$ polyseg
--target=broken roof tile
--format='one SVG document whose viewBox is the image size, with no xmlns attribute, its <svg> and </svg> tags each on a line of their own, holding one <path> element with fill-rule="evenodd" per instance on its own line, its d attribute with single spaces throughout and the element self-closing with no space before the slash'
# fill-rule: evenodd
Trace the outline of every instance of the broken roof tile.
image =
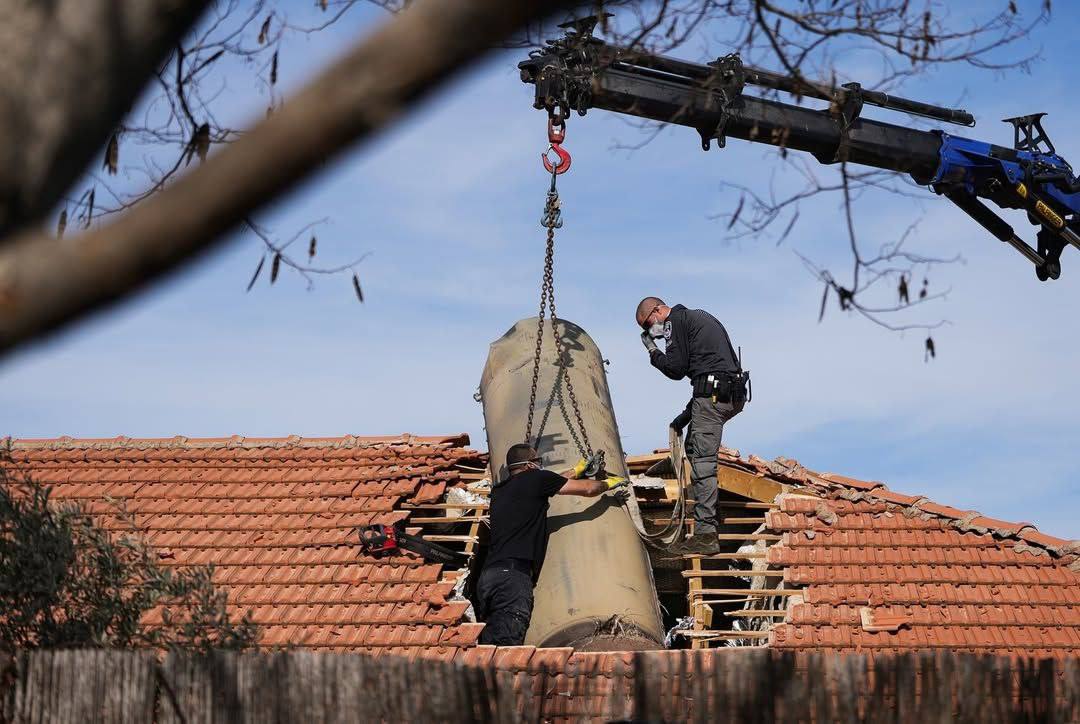
<svg viewBox="0 0 1080 724">
<path fill-rule="evenodd" d="M 878 612 L 868 606 L 860 608 L 860 621 L 862 629 L 869 633 L 885 632 L 894 633 L 901 629 L 911 625 L 911 618 L 903 614 L 889 614 Z"/>
<path fill-rule="evenodd" d="M 883 483 L 879 482 L 869 482 L 833 473 L 824 473 L 820 477 L 830 482 L 835 483 L 850 488 L 868 491 L 885 487 Z"/>
<path fill-rule="evenodd" d="M 215 562 L 214 580 L 230 588 L 230 611 L 248 611 L 263 624 L 262 646 L 300 645 L 319 649 L 440 658 L 471 664 L 491 662 L 515 671 L 522 687 L 541 687 L 543 670 L 561 672 L 549 685 L 569 693 L 586 672 L 608 677 L 633 667 L 632 653 L 571 653 L 569 649 L 499 648 L 476 645 L 483 625 L 464 622 L 466 602 L 451 600 L 454 573 L 404 555 L 375 559 L 357 554 L 355 528 L 373 522 L 392 524 L 409 516 L 402 503 L 433 503 L 460 479 L 455 462 L 484 463 L 460 438 L 347 438 L 132 439 L 15 441 L 15 458 L 54 486 L 56 497 L 77 500 L 106 522 L 115 511 L 101 502 L 105 494 L 121 498 L 162 549 L 166 566 Z M 821 476 L 788 459 L 742 461 L 734 451 L 720 456 L 720 462 L 783 483 L 785 491 L 765 515 L 767 527 L 784 535 L 766 554 L 769 564 L 784 568 L 784 588 L 803 585 L 802 600 L 769 633 L 770 646 L 807 651 L 877 652 L 946 647 L 980 651 L 1059 655 L 1080 652 L 1080 546 L 1041 533 L 1029 524 L 1000 521 L 890 490 L 885 485 L 832 474 Z"/>
<path fill-rule="evenodd" d="M 777 498 L 778 509 L 765 515 L 766 528 L 784 535 L 767 553 L 768 564 L 784 568 L 784 588 L 800 586 L 803 603 L 792 606 L 786 621 L 775 624 L 770 633 L 769 646 L 809 651 L 864 652 L 941 648 L 1014 654 L 1068 656 L 1080 653 L 1080 550 L 1069 550 L 1063 540 L 1039 533 L 1031 524 L 997 520 L 936 503 L 925 498 L 896 493 L 877 483 L 866 483 L 833 474 L 809 477 L 811 482 Z M 821 498 L 817 501 L 806 496 L 807 491 Z"/>
<path fill-rule="evenodd" d="M 1068 545 L 1069 541 L 1046 534 L 1039 531 L 1033 526 L 1026 526 L 1017 533 L 1017 537 L 1029 543 L 1035 544 L 1048 549 L 1060 547 Z"/>
</svg>

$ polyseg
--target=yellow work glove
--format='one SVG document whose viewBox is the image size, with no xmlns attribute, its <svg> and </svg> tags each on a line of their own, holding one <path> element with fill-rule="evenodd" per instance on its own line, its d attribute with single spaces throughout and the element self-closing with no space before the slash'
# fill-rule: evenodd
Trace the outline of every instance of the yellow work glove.
<svg viewBox="0 0 1080 724">
<path fill-rule="evenodd" d="M 629 482 L 627 478 L 619 476 L 611 476 L 607 477 L 605 481 L 609 489 L 614 489 L 614 488 L 627 485 Z"/>
<path fill-rule="evenodd" d="M 580 477 L 588 466 L 588 462 L 585 458 L 581 458 L 578 463 L 574 466 L 573 471 L 576 476 Z"/>
</svg>

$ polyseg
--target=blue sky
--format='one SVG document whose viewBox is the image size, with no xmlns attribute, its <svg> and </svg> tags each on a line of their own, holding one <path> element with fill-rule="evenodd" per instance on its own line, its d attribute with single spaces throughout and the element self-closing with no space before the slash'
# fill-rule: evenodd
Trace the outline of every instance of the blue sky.
<svg viewBox="0 0 1080 724">
<path fill-rule="evenodd" d="M 711 311 L 724 321 L 753 373 L 755 400 L 726 430 L 725 444 L 764 457 L 789 456 L 814 469 L 884 481 L 893 488 L 1004 519 L 1032 521 L 1049 534 L 1079 538 L 1080 464 L 1074 452 L 1080 395 L 1080 349 L 1074 312 L 1080 304 L 1080 255 L 1066 249 L 1062 280 L 1041 285 L 1025 260 L 927 192 L 918 200 L 871 194 L 856 209 L 862 238 L 891 241 L 912 221 L 920 222 L 911 247 L 929 254 L 962 254 L 964 262 L 932 273 L 932 288 L 952 287 L 947 299 L 926 309 L 924 319 L 947 318 L 951 324 L 934 333 L 940 356 L 924 365 L 921 333 L 892 334 L 832 308 L 818 325 L 819 284 L 803 269 L 795 251 L 844 269 L 846 236 L 836 198 L 803 205 L 800 223 L 781 246 L 770 239 L 726 241 L 723 225 L 709 216 L 733 208 L 738 194 L 720 188 L 725 180 L 761 187 L 788 183 L 770 151 L 734 140 L 724 152 L 701 153 L 694 131 L 671 128 L 638 152 L 612 149 L 639 136 L 619 117 L 596 111 L 569 122 L 567 141 L 575 166 L 560 182 L 565 222 L 558 238 L 556 278 L 560 314 L 589 330 L 610 362 L 609 379 L 625 450 L 641 453 L 666 443 L 666 424 L 685 402 L 687 385 L 668 381 L 649 367 L 631 316 L 637 301 L 647 293 Z M 349 154 L 259 220 L 286 236 L 314 219 L 330 217 L 318 232 L 325 264 L 372 252 L 359 268 L 367 302 L 357 304 L 346 276 L 320 279 L 312 291 L 293 273 L 243 292 L 262 248 L 245 233 L 154 290 L 0 362 L 0 433 L 18 437 L 113 436 L 318 435 L 469 432 L 476 447 L 485 445 L 480 407 L 473 399 L 489 344 L 519 319 L 536 313 L 544 234 L 538 223 L 547 181 L 537 158 L 545 143 L 544 119 L 515 71 L 521 51 L 492 56 L 378 140 Z M 999 118 L 1042 110 L 1059 152 L 1075 159 L 1080 150 L 1071 70 L 1067 65 L 1080 10 L 1058 4 L 1053 23 L 1032 38 L 1044 57 L 1030 72 L 991 73 L 958 66 L 942 68 L 905 86 L 904 95 L 960 104 L 976 114 L 978 127 L 959 133 L 1007 144 L 1012 136 Z M 366 11 L 329 33 L 293 42 L 282 50 L 282 80 L 291 87 L 303 82 L 381 17 Z M 259 117 L 266 102 L 237 91 L 227 113 Z M 857 75 L 864 59 L 853 52 L 844 70 Z M 905 123 L 904 117 L 867 109 L 867 115 Z M 681 56 L 700 60 L 691 46 Z"/>
</svg>

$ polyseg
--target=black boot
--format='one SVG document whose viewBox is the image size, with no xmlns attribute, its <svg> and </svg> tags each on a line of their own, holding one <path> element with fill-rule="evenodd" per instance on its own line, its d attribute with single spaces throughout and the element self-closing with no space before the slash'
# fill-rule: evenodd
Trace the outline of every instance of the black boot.
<svg viewBox="0 0 1080 724">
<path fill-rule="evenodd" d="M 686 541 L 686 554 L 714 555 L 719 553 L 719 542 L 715 532 L 713 533 L 697 533 Z"/>
<path fill-rule="evenodd" d="M 719 553 L 719 544 L 715 533 L 709 534 L 696 534 L 683 540 L 679 543 L 673 545 L 668 548 L 668 552 L 673 555 L 679 556 L 692 554 L 705 555 L 713 555 Z"/>
<path fill-rule="evenodd" d="M 679 541 L 671 544 L 666 549 L 667 553 L 674 557 L 679 557 L 691 552 L 689 549 L 693 542 L 693 536 L 688 536 Z"/>
</svg>

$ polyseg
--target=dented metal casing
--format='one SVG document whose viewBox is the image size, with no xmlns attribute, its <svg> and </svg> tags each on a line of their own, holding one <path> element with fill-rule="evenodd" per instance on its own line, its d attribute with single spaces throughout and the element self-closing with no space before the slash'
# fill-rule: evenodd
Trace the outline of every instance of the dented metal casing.
<svg viewBox="0 0 1080 724">
<path fill-rule="evenodd" d="M 545 562 L 534 592 L 535 605 L 525 644 L 546 647 L 570 646 L 583 651 L 662 649 L 662 621 L 649 558 L 625 505 L 638 514 L 633 496 L 623 502 L 612 492 L 596 498 L 559 495 L 552 497 L 548 517 L 550 536 Z M 608 474 L 628 476 L 600 351 L 584 329 L 562 319 L 555 323 L 565 348 L 564 365 L 558 365 L 549 321 L 543 324 L 544 344 L 540 363 L 533 428 L 545 469 L 561 472 L 573 466 L 581 456 L 569 431 L 576 423 L 563 375 L 567 375 L 573 386 L 592 449 L 605 451 Z M 497 480 L 505 479 L 505 450 L 525 439 L 537 330 L 537 317 L 521 320 L 491 346 L 480 386 L 492 471 Z"/>
</svg>

